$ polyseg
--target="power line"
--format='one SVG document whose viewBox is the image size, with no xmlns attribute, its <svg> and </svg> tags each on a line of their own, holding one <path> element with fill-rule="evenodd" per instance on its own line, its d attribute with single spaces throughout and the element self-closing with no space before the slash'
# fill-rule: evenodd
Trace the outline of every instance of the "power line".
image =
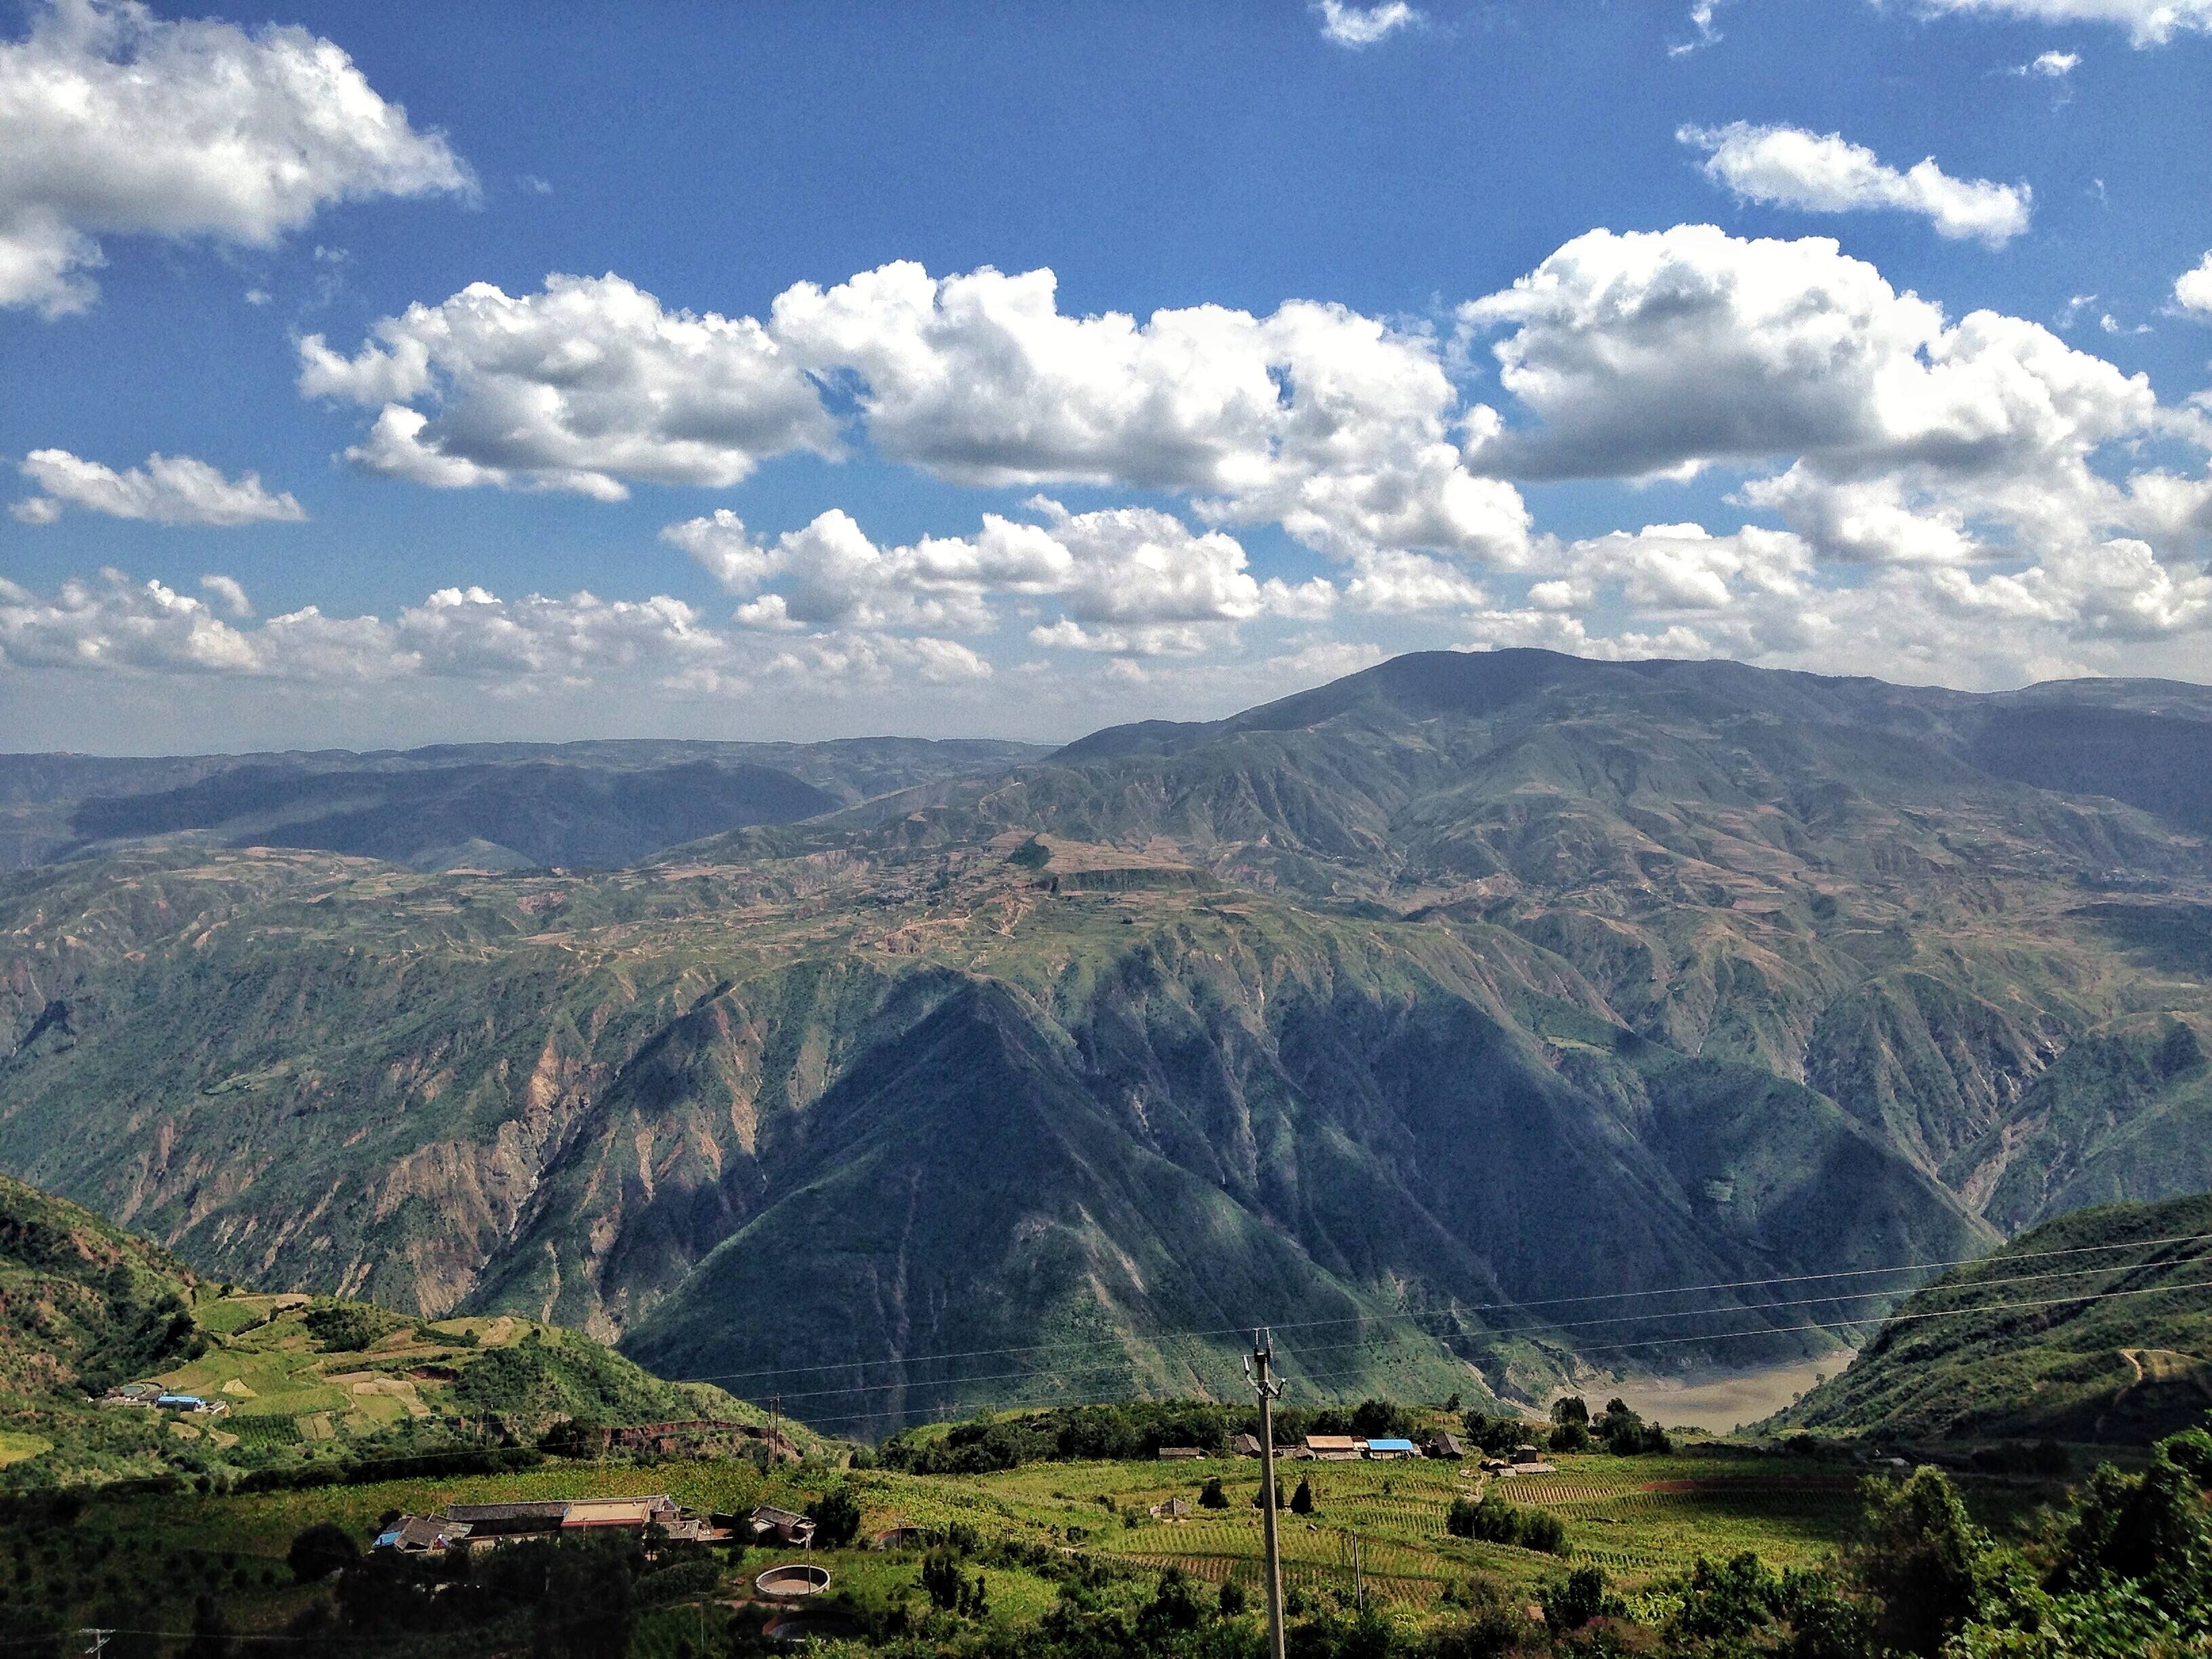
<svg viewBox="0 0 2212 1659">
<path fill-rule="evenodd" d="M 2177 1285 L 2085 1292 L 2078 1295 L 1962 1306 L 1889 1316 L 1891 1324 L 2008 1311 L 2087 1304 L 2142 1296 L 2212 1289 L 2212 1279 Z M 1609 1351 L 1624 1351 L 1741 1339 L 1851 1329 L 1865 1324 L 1865 1320 L 1807 1322 L 1607 1345 Z M 1013 1410 L 1060 1407 L 1065 1408 L 1127 1403 L 1123 1398 L 1109 1396 L 1082 1401 L 1032 1399 L 975 1402 L 995 1409 Z M 945 1409 L 942 1407 L 918 1407 L 898 1412 L 854 1413 L 815 1420 L 821 1425 L 878 1421 L 922 1415 Z M 1293 1376 L 1289 1381 L 1320 1382 L 1366 1377 L 1372 1374 L 1364 1368 L 1356 1368 L 1303 1378 Z M 1027 1375 L 1046 1376 L 1042 1370 Z"/>
<path fill-rule="evenodd" d="M 2212 1232 L 2103 1245 L 2073 1247 L 2054 1250 L 1937 1261 L 1739 1280 L 1483 1304 L 1467 1304 L 1424 1313 L 1373 1313 L 1274 1326 L 1276 1331 L 1322 1328 L 1343 1324 L 1383 1323 L 1603 1301 L 1678 1295 L 1718 1290 L 1751 1289 L 1978 1265 L 2000 1260 L 2014 1262 L 2159 1248 L 2173 1244 L 2212 1243 Z M 715 1383 L 868 1366 L 893 1365 L 911 1366 L 961 1359 L 1030 1353 L 1048 1353 L 1121 1345 L 1122 1338 L 1097 1338 L 1058 1343 L 836 1361 L 713 1374 L 682 1379 L 691 1382 Z M 1152 1340 L 1193 1339 L 1243 1334 L 1248 1325 L 1157 1333 Z M 1868 1291 L 1863 1297 L 1890 1294 L 1894 1291 Z"/>
<path fill-rule="evenodd" d="M 1527 1335 L 1818 1305 L 1889 1296 L 1889 1291 L 1841 1291 L 1824 1296 L 1694 1309 L 1662 1310 L 1578 1321 L 1539 1322 L 1496 1331 L 1498 1336 Z M 1127 1357 L 936 1379 L 912 1379 L 805 1390 L 780 1395 L 784 1401 L 851 1396 L 879 1393 L 937 1390 L 1063 1372 L 1125 1370 L 1135 1369 L 1142 1362 Z M 1979 1279 L 1954 1289 L 1978 1291 L 1993 1286 L 2077 1278 L 2178 1265 L 2172 1261 L 2156 1264 L 2121 1264 Z M 1297 1354 L 1334 1352 L 1370 1346 L 1365 1340 L 1295 1349 Z M 1442 1314 L 1376 1316 L 1376 1322 L 1412 1322 L 1449 1316 Z M 1198 1333 L 1168 1333 L 1170 1340 Z M 1871 1320 L 1851 1320 L 1838 1327 L 1866 1322 Z"/>
</svg>

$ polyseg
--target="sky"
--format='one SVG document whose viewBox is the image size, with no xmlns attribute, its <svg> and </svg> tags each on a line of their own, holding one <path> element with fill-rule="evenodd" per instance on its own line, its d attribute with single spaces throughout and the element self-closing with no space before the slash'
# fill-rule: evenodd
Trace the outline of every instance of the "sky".
<svg viewBox="0 0 2212 1659">
<path fill-rule="evenodd" d="M 1984 690 L 2081 674 L 2212 678 L 2212 0 L 1389 0 L 727 5 L 135 4 L 0 2 L 0 749 L 139 753 L 615 737 L 994 736 L 1054 742 L 1124 719 L 1213 717 L 1417 649 L 1540 646 L 1595 658 L 1699 657 Z"/>
</svg>

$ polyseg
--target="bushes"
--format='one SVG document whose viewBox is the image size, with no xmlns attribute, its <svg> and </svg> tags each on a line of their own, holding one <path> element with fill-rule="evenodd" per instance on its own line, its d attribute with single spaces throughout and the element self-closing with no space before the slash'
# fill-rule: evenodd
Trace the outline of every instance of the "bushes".
<svg viewBox="0 0 2212 1659">
<path fill-rule="evenodd" d="M 841 1484 L 831 1487 L 808 1506 L 806 1514 L 815 1523 L 814 1541 L 822 1547 L 831 1549 L 842 1548 L 850 1544 L 859 1531 L 862 1517 L 860 1506 L 846 1486 Z"/>
<path fill-rule="evenodd" d="M 1671 1452 L 1672 1444 L 1665 1432 L 1656 1424 L 1648 1424 L 1618 1398 L 1609 1401 L 1603 1416 L 1591 1426 L 1591 1433 L 1612 1453 L 1621 1455 Z"/>
<path fill-rule="evenodd" d="M 1449 1534 L 1474 1540 L 1510 1545 L 1551 1554 L 1564 1555 L 1568 1552 L 1564 1524 L 1548 1511 L 1516 1506 L 1493 1492 L 1486 1492 L 1479 1501 L 1456 1498 L 1447 1511 L 1445 1525 Z"/>
<path fill-rule="evenodd" d="M 287 1561 L 298 1583 L 316 1583 L 355 1563 L 360 1553 L 351 1536 L 336 1523 L 319 1522 L 303 1530 L 294 1538 L 287 1552 Z"/>
</svg>

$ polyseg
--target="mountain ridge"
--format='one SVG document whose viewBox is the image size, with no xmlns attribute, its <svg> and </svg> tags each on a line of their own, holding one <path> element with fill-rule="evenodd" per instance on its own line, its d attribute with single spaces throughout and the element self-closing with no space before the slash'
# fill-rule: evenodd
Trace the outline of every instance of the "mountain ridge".
<svg viewBox="0 0 2212 1659">
<path fill-rule="evenodd" d="M 2189 1175 L 2197 1073 L 2175 1048 L 2154 1088 L 2138 1031 L 2212 1028 L 2212 852 L 2190 825 L 2117 798 L 1996 777 L 1971 758 L 1990 699 L 1711 664 L 1614 665 L 1503 652 L 1408 658 L 1222 721 L 1114 728 L 975 781 L 945 775 L 798 823 L 736 828 L 607 872 L 436 874 L 325 852 L 143 842 L 0 879 L 0 1162 L 120 1214 L 227 1272 L 414 1306 L 554 1317 L 687 1370 L 889 1359 L 875 1428 L 951 1377 L 896 1357 L 1054 1339 L 1064 1392 L 1102 1352 L 1156 1389 L 1216 1387 L 1230 1356 L 1175 1334 L 1223 1323 L 1204 1286 L 1247 1285 L 1248 1316 L 1291 1324 L 1301 1297 L 1322 1297 L 1372 1340 L 1336 1382 L 1380 1387 L 1394 1371 L 1533 1398 L 1609 1350 L 1512 1311 L 1548 1298 L 1960 1256 L 2088 1194 L 2148 1194 Z M 997 1114 L 1015 1188 L 997 1205 L 971 1204 L 937 1153 Z M 1640 1351 L 1680 1364 L 1818 1350 L 1806 1334 L 1705 1340 Z M 2104 684 L 2033 692 L 2037 707 L 2194 708 L 2181 690 Z M 956 1030 L 1004 1099 L 908 1062 Z M 748 1289 L 757 1268 L 793 1307 L 860 1310 L 793 1332 Z M 2050 1145 L 2077 1175 L 2033 1182 L 2023 1149 Z M 1613 1330 L 1612 1352 L 1680 1331 Z"/>
</svg>

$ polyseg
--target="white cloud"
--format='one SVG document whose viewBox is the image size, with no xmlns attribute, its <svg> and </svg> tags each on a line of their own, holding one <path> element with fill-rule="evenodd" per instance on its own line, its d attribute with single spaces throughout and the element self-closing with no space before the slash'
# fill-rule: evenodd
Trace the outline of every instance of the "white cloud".
<svg viewBox="0 0 2212 1659">
<path fill-rule="evenodd" d="M 834 508 L 771 544 L 757 538 L 730 509 L 665 527 L 662 538 L 689 553 L 727 590 L 746 599 L 735 615 L 743 625 L 760 629 L 932 627 L 976 633 L 996 625 L 989 600 L 1004 596 L 1056 599 L 1067 625 L 1110 623 L 1147 629 L 1236 623 L 1274 610 L 1295 617 L 1325 613 L 1334 596 L 1328 583 L 1317 580 L 1295 587 L 1252 578 L 1243 546 L 1221 531 L 1194 532 L 1172 515 L 1146 507 L 1074 513 L 1041 497 L 1029 504 L 1042 525 L 987 514 L 973 538 L 925 538 L 911 546 L 878 547 L 848 514 Z M 1187 633 L 1141 635 L 1159 639 L 1197 637 Z M 1082 630 L 1054 637 L 1073 642 Z"/>
<path fill-rule="evenodd" d="M 1706 152 L 1705 175 L 1741 198 L 1818 213 L 1892 209 L 1927 217 L 1940 234 L 1953 239 L 1973 238 L 1998 247 L 2028 228 L 2032 202 L 2030 187 L 1952 178 L 1929 157 L 1901 172 L 1881 162 L 1873 151 L 1834 134 L 1820 135 L 1787 126 L 1759 126 L 1739 121 L 1717 130 L 1685 125 L 1677 133 L 1678 141 Z"/>
<path fill-rule="evenodd" d="M 1340 557 L 1379 545 L 1421 547 L 1509 562 L 1525 548 L 1527 511 L 1510 484 L 1469 473 L 1455 434 L 1479 430 L 1488 411 L 1462 410 L 1433 342 L 1334 305 L 1291 301 L 1266 318 L 1215 305 L 1157 312 L 1143 325 L 1123 313 L 1079 318 L 1060 312 L 1051 270 L 1006 275 L 988 268 L 939 280 L 904 262 L 864 273 L 827 290 L 803 283 L 779 295 L 771 312 L 774 337 L 817 374 L 852 376 L 870 436 L 880 453 L 960 483 L 986 486 L 1079 483 L 1161 489 L 1199 496 L 1204 514 L 1220 523 L 1281 522 L 1303 541 Z"/>
<path fill-rule="evenodd" d="M 2212 252 L 2208 252 L 2197 265 L 2178 278 L 2173 289 L 2173 302 L 2183 312 L 2193 313 L 2201 319 L 2212 319 Z"/>
<path fill-rule="evenodd" d="M 2088 23 L 2114 25 L 2126 29 L 2136 47 L 2166 44 L 2178 31 L 2212 32 L 2212 0 L 1917 0 L 1918 9 L 1926 13 L 1995 15 L 2056 24 Z"/>
<path fill-rule="evenodd" d="M 1689 56 L 1702 47 L 1717 44 L 1723 37 L 1715 21 L 1719 0 L 1698 0 L 1689 9 L 1688 20 L 1696 32 L 1695 39 L 1670 46 L 1668 50 L 1669 57 L 1680 58 Z"/>
<path fill-rule="evenodd" d="M 213 595 L 216 602 L 234 619 L 250 619 L 256 612 L 241 584 L 230 576 L 216 574 L 202 575 L 199 585 L 203 590 Z"/>
<path fill-rule="evenodd" d="M 2063 79 L 2070 75 L 2081 61 L 2079 54 L 2048 49 L 2027 64 L 2020 66 L 2013 72 L 2021 76 L 2031 76 L 2050 79 Z"/>
<path fill-rule="evenodd" d="M 27 36 L 0 45 L 0 306 L 33 306 L 52 317 L 84 309 L 98 292 L 88 273 L 103 264 L 102 235 L 148 234 L 266 246 L 307 223 L 324 205 L 343 200 L 466 191 L 468 172 L 439 135 L 414 129 L 403 109 L 381 99 L 342 49 L 296 27 L 267 27 L 252 33 L 214 21 L 162 21 L 144 6 L 107 0 L 56 0 L 33 6 Z"/>
<path fill-rule="evenodd" d="M 2088 456 L 2103 443 L 2149 431 L 2161 418 L 2147 376 L 2129 376 L 2022 319 L 1978 311 L 1949 324 L 1937 304 L 1895 291 L 1878 271 L 1819 236 L 1796 241 L 1741 241 L 1711 226 L 1681 226 L 1661 232 L 1591 232 L 1570 242 L 1510 289 L 1462 307 L 1470 330 L 1511 325 L 1494 348 L 1504 386 L 1542 424 L 1491 440 L 1479 460 L 1509 477 L 1650 476 L 1797 456 L 1796 501 L 1815 485 L 1889 477 L 1903 489 L 1972 493 L 1973 508 L 2021 520 L 2112 495 L 2088 471 Z"/>
<path fill-rule="evenodd" d="M 119 471 L 58 448 L 32 451 L 18 470 L 46 493 L 11 504 L 10 513 L 22 523 L 52 524 L 70 505 L 126 520 L 233 527 L 261 521 L 303 521 L 307 515 L 290 492 L 270 493 L 252 471 L 231 481 L 212 465 L 189 457 L 150 454 L 143 466 Z"/>
<path fill-rule="evenodd" d="M 623 498 L 632 481 L 726 488 L 748 477 L 762 457 L 800 449 L 834 454 L 837 434 L 811 383 L 755 319 L 664 311 L 655 298 L 621 278 L 555 276 L 538 295 L 511 297 L 489 283 L 475 283 L 435 307 L 420 304 L 374 325 L 372 340 L 347 358 L 315 334 L 300 342 L 301 393 L 381 408 L 367 439 L 346 454 L 368 470 L 441 488 L 485 484 L 574 491 L 606 501 Z"/>
<path fill-rule="evenodd" d="M 839 694 L 911 680 L 939 686 L 988 679 L 991 665 L 969 647 L 943 639 L 839 629 L 774 644 L 707 627 L 694 606 L 665 595 L 638 601 L 607 600 L 585 592 L 562 598 L 534 594 L 510 601 L 477 586 L 441 589 L 386 622 L 374 616 L 331 617 L 313 605 L 242 627 L 253 611 L 241 586 L 226 576 L 202 581 L 233 617 L 226 622 L 205 602 L 110 568 L 96 580 L 71 580 L 45 598 L 0 577 L 0 663 L 14 668 L 332 685 L 459 681 L 504 696 L 602 684 L 637 684 L 647 691 L 733 692 L 769 683 Z"/>
<path fill-rule="evenodd" d="M 1322 37 L 1337 45 L 1354 49 L 1376 44 L 1400 29 L 1413 27 L 1424 21 L 1423 14 L 1403 0 L 1385 0 L 1384 3 L 1361 5 L 1340 0 L 1319 0 L 1316 8 L 1322 18 Z"/>
</svg>

